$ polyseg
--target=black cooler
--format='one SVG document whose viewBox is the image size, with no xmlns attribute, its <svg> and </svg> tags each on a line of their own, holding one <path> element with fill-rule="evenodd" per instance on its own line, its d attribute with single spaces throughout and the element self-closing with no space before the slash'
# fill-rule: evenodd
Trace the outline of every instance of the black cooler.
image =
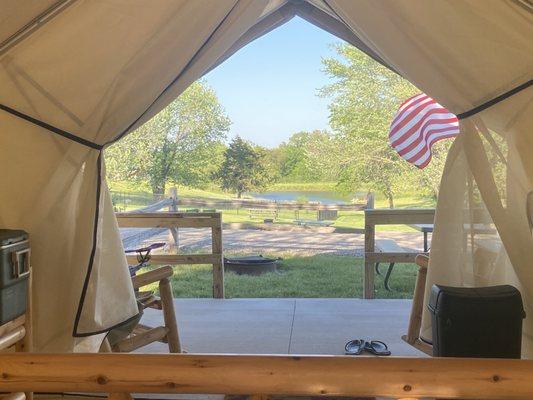
<svg viewBox="0 0 533 400">
<path fill-rule="evenodd" d="M 25 313 L 27 304 L 27 296 L 28 280 L 30 268 L 30 251 L 27 233 L 21 230 L 14 230 L 0 229 L 0 325 L 4 324 L 20 316 Z"/>
<path fill-rule="evenodd" d="M 433 285 L 428 306 L 432 316 L 433 355 L 440 357 L 511 358 L 521 358 L 522 321 L 525 316 L 520 292 L 514 287 L 509 285 L 476 288 L 450 287 L 438 285 Z"/>
</svg>

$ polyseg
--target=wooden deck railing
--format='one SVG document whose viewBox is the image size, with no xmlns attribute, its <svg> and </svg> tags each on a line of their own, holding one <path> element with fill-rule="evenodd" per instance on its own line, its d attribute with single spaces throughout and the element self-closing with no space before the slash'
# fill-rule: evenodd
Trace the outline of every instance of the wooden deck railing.
<svg viewBox="0 0 533 400">
<path fill-rule="evenodd" d="M 131 213 L 115 213 L 118 223 L 121 228 L 167 228 L 171 230 L 181 228 L 210 228 L 212 239 L 212 249 L 211 253 L 205 254 L 156 254 L 151 256 L 150 263 L 163 265 L 168 264 L 172 265 L 195 264 L 213 264 L 213 297 L 218 298 L 224 298 L 224 274 L 223 259 L 222 236 L 222 222 L 220 213 L 192 213 L 170 212 L 151 213 L 141 212 L 133 212 Z M 136 256 L 132 255 L 127 257 L 130 264 L 136 264 Z"/>
<path fill-rule="evenodd" d="M 479 399 L 530 399 L 533 395 L 533 360 L 430 358 L 395 358 L 328 356 L 225 355 L 97 354 L 39 354 L 19 353 L 0 355 L 0 392 L 17 392 L 28 391 L 52 393 L 62 392 L 127 393 L 245 394 L 367 397 L 414 398 Z"/>
</svg>

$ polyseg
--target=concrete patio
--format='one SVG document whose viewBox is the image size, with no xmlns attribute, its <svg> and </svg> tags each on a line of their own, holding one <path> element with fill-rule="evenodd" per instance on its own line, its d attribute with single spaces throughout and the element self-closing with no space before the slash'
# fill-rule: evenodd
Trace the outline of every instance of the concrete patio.
<svg viewBox="0 0 533 400">
<path fill-rule="evenodd" d="M 333 355 L 343 354 L 345 342 L 352 339 L 380 340 L 386 342 L 394 356 L 424 357 L 425 355 L 402 341 L 400 336 L 406 333 L 411 304 L 409 300 L 318 299 L 299 299 L 176 299 L 175 304 L 179 330 L 183 348 L 189 352 L 198 353 L 328 354 Z M 162 316 L 160 312 L 147 309 L 142 322 L 146 324 L 161 324 Z M 152 353 L 169 351 L 165 344 L 157 343 L 145 347 L 140 351 Z"/>
</svg>

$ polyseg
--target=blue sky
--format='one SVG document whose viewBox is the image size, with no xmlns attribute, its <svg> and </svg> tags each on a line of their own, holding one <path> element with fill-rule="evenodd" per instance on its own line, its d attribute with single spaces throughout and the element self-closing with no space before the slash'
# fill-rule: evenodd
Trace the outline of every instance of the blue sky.
<svg viewBox="0 0 533 400">
<path fill-rule="evenodd" d="M 246 46 L 204 77 L 208 84 L 213 87 L 232 122 L 230 137 L 237 135 L 267 147 L 273 147 L 289 138 L 291 134 L 303 130 L 328 129 L 328 100 L 317 96 L 318 89 L 330 82 L 328 78 L 321 70 L 321 58 L 335 55 L 334 50 L 330 48 L 330 44 L 341 42 L 337 38 L 297 17 L 288 23 Z"/>
</svg>

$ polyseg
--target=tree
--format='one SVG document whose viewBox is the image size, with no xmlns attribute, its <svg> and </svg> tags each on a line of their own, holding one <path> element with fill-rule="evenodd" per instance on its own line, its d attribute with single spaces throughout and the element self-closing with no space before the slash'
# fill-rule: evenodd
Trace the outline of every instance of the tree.
<svg viewBox="0 0 533 400">
<path fill-rule="evenodd" d="M 222 189 L 236 193 L 238 198 L 241 198 L 244 192 L 252 190 L 261 190 L 271 181 L 266 164 L 265 151 L 259 147 L 255 147 L 250 143 L 237 136 L 232 141 L 224 153 L 224 159 L 218 172 L 215 174 L 215 178 L 219 180 Z"/>
<path fill-rule="evenodd" d="M 417 88 L 401 77 L 375 61 L 354 47 L 347 44 L 335 46 L 340 58 L 328 58 L 323 61 L 324 71 L 336 81 L 320 90 L 321 95 L 333 98 L 330 107 L 330 122 L 337 140 L 337 151 L 339 155 L 340 169 L 339 184 L 340 188 L 348 191 L 359 190 L 363 187 L 369 190 L 379 191 L 385 195 L 391 208 L 394 206 L 394 195 L 406 185 L 405 174 L 412 174 L 413 169 L 388 145 L 388 129 L 394 115 L 402 101 L 418 92 Z"/>
<path fill-rule="evenodd" d="M 280 144 L 276 150 L 279 152 L 278 161 L 280 178 L 287 182 L 306 182 L 329 181 L 337 179 L 338 169 L 334 159 L 331 158 L 330 148 L 332 144 L 333 139 L 327 131 L 316 130 L 311 132 L 304 131 L 295 133 L 291 136 L 287 142 Z"/>
<path fill-rule="evenodd" d="M 422 170 L 417 170 L 413 173 L 414 177 L 414 184 L 418 186 L 422 194 L 430 196 L 433 200 L 437 200 L 441 180 L 447 154 L 451 146 L 452 141 L 448 140 L 444 140 L 434 144 L 432 147 L 432 158 L 430 163 Z"/>
<path fill-rule="evenodd" d="M 148 122 L 129 135 L 106 150 L 106 161 L 110 179 L 123 180 L 148 181 L 154 193 L 164 193 L 166 183 L 171 180 L 179 184 L 198 186 L 208 182 L 212 174 L 220 166 L 223 143 L 231 123 L 219 102 L 215 92 L 203 82 L 199 81 L 192 84 L 188 89 Z"/>
</svg>

